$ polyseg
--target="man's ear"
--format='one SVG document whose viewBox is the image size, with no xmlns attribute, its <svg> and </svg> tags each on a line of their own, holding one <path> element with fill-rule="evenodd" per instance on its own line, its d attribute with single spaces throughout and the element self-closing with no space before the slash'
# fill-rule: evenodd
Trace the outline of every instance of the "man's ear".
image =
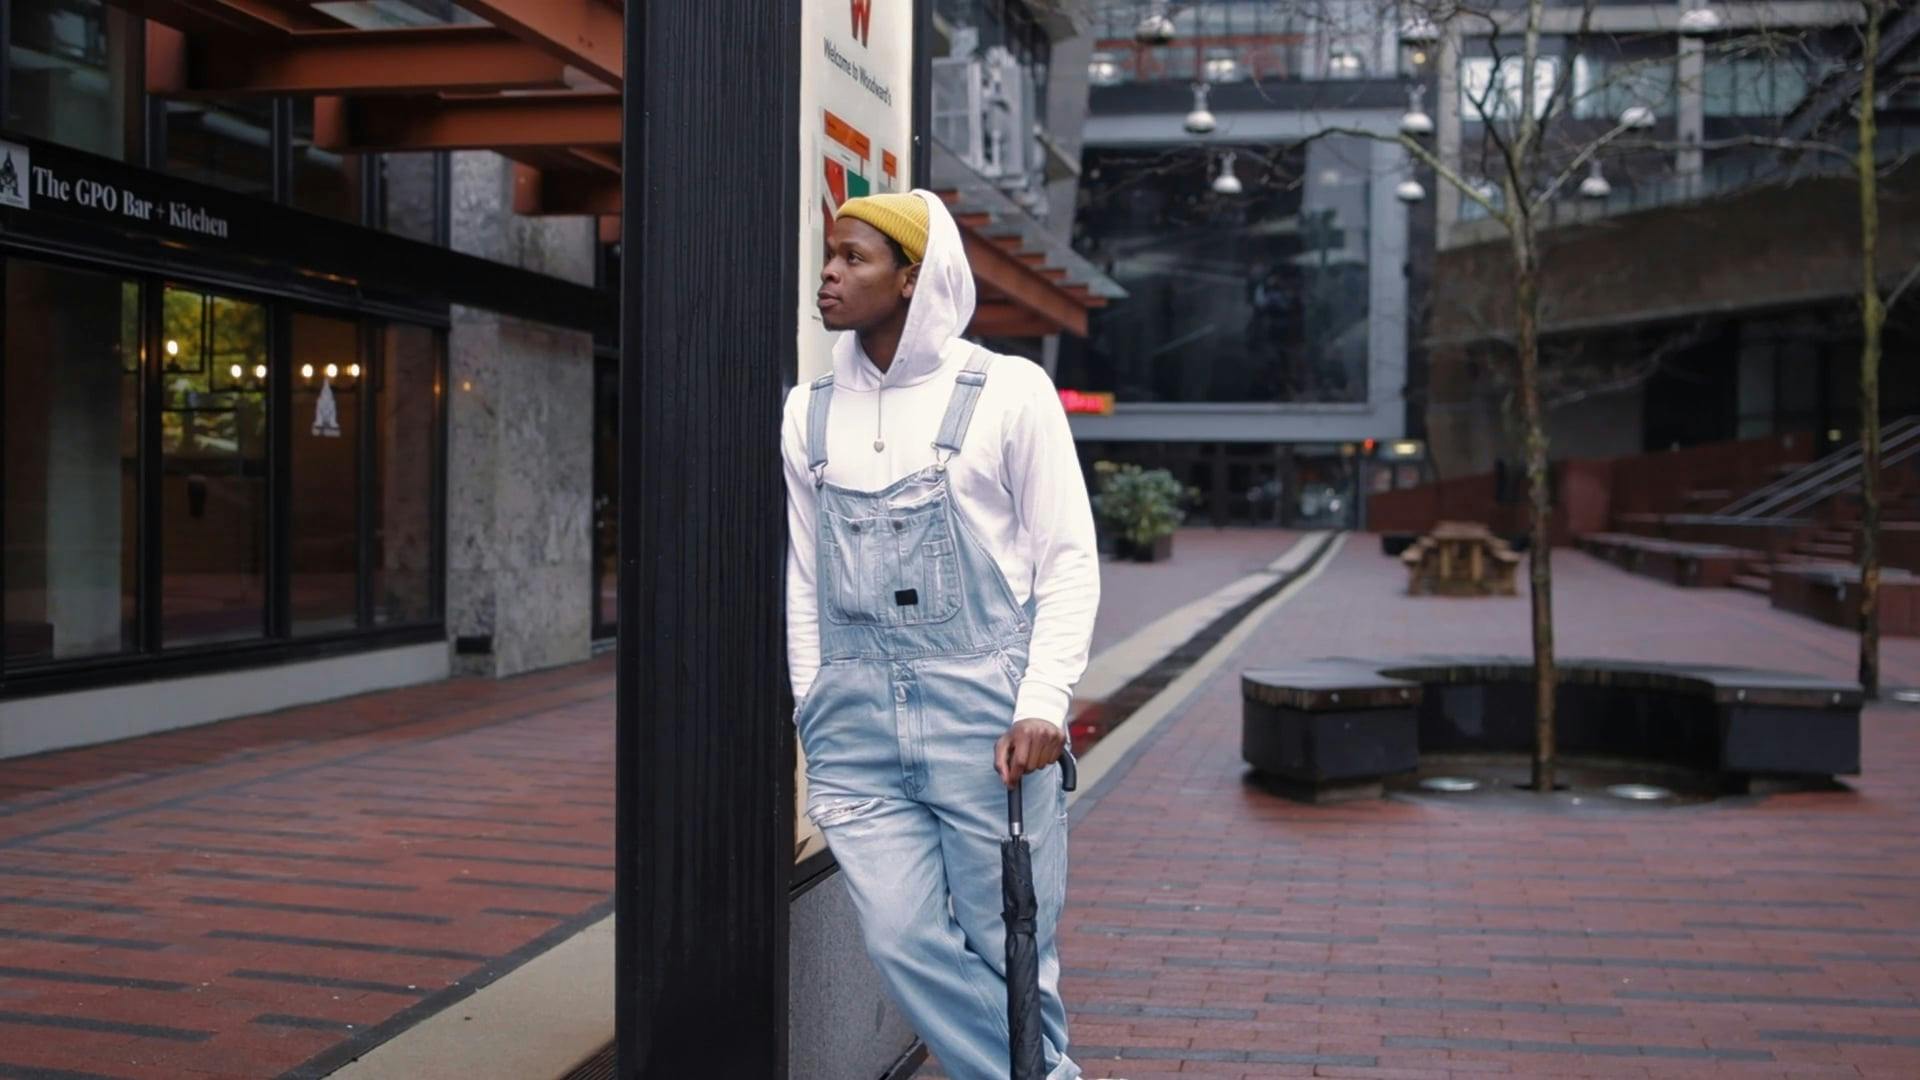
<svg viewBox="0 0 1920 1080">
<path fill-rule="evenodd" d="M 923 264 L 915 263 L 907 268 L 901 291 L 902 299 L 911 300 L 914 295 L 920 270 Z"/>
</svg>

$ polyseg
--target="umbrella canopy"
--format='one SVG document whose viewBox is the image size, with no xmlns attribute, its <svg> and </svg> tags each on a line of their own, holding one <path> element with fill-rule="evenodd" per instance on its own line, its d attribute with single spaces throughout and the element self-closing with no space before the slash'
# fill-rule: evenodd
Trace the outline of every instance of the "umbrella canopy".
<svg viewBox="0 0 1920 1080">
<path fill-rule="evenodd" d="M 1001 842 L 1003 871 L 1003 916 L 1006 928 L 1005 954 L 1010 1042 L 1010 1080 L 1044 1080 L 1047 1075 L 1042 1030 L 1037 933 L 1038 908 L 1031 863 L 1031 849 L 1023 833 L 1024 779 L 1008 792 L 1008 836 Z M 1064 751 L 1059 761 L 1062 789 L 1069 792 L 1077 789 L 1077 764 L 1070 750 Z"/>
<path fill-rule="evenodd" d="M 1003 915 L 1006 927 L 1005 953 L 1010 1039 L 1010 1080 L 1044 1080 L 1047 1074 L 1043 1051 L 1038 949 L 1035 938 L 1038 909 L 1032 873 L 1030 848 L 1023 834 L 1023 784 L 1016 784 L 1008 793 L 1009 835 L 1001 842 L 1003 870 Z"/>
</svg>

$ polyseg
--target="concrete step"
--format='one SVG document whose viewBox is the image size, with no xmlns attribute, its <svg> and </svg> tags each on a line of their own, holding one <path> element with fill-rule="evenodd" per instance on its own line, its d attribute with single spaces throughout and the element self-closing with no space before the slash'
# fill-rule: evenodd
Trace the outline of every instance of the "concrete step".
<svg viewBox="0 0 1920 1080">
<path fill-rule="evenodd" d="M 1815 559 L 1846 562 L 1853 558 L 1852 543 L 1836 543 L 1808 542 L 1793 549 L 1793 554 Z"/>
<path fill-rule="evenodd" d="M 1770 595 L 1771 591 L 1771 577 L 1766 575 L 1749 573 L 1735 576 L 1730 583 L 1733 588 L 1765 596 Z"/>
</svg>

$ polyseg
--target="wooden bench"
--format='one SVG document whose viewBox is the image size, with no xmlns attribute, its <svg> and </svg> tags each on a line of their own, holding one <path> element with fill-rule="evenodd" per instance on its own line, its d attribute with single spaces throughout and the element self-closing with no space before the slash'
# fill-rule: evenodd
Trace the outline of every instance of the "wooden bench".
<svg viewBox="0 0 1920 1080">
<path fill-rule="evenodd" d="M 1817 564 L 1786 564 L 1772 568 L 1770 601 L 1772 606 L 1852 631 L 1859 628 L 1860 574 L 1856 566 Z M 1920 637 L 1920 577 L 1902 569 L 1883 568 L 1879 590 L 1881 635 L 1896 637 Z"/>
<path fill-rule="evenodd" d="M 1533 743 L 1534 695 L 1532 661 L 1522 657 L 1432 656 L 1380 661 L 1332 659 L 1243 673 L 1243 759 L 1291 796 L 1312 801 L 1378 792 L 1380 780 L 1415 769 L 1420 753 L 1529 753 Z M 1827 777 L 1859 773 L 1861 688 L 1856 684 L 1734 667 L 1572 659 L 1560 662 L 1556 700 L 1556 738 L 1561 755 L 1645 760 L 1689 768 L 1714 776 L 1725 790 L 1742 791 L 1755 776 Z"/>
<path fill-rule="evenodd" d="M 1626 569 L 1682 587 L 1728 587 L 1748 562 L 1764 559 L 1760 553 L 1726 545 L 1680 541 L 1627 533 L 1597 533 L 1580 536 L 1576 542 L 1582 551 Z"/>
</svg>

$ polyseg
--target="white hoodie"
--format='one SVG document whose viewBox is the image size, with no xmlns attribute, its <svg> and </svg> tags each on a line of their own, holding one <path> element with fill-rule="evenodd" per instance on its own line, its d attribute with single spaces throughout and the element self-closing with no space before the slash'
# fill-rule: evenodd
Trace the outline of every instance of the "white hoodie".
<svg viewBox="0 0 1920 1080">
<path fill-rule="evenodd" d="M 1064 727 L 1073 687 L 1085 670 L 1099 597 L 1099 566 L 1092 514 L 1069 425 L 1057 392 L 1043 369 L 1022 357 L 1003 357 L 990 370 L 959 455 L 947 464 L 953 505 L 1002 570 L 1019 604 L 1035 598 L 1035 616 L 1028 664 L 1010 720 L 1039 719 Z M 854 332 L 843 333 L 834 346 L 835 388 L 828 427 L 826 481 L 853 490 L 876 491 L 935 463 L 932 443 L 971 347 L 958 336 L 972 321 L 976 290 L 957 227 L 939 197 L 915 191 L 929 206 L 929 241 L 895 359 L 884 374 L 866 357 Z M 788 493 L 790 543 L 787 576 L 788 653 L 794 700 L 803 701 L 821 663 L 816 586 L 816 492 L 806 440 L 810 387 L 803 385 L 790 392 L 784 413 L 782 446 Z"/>
</svg>

